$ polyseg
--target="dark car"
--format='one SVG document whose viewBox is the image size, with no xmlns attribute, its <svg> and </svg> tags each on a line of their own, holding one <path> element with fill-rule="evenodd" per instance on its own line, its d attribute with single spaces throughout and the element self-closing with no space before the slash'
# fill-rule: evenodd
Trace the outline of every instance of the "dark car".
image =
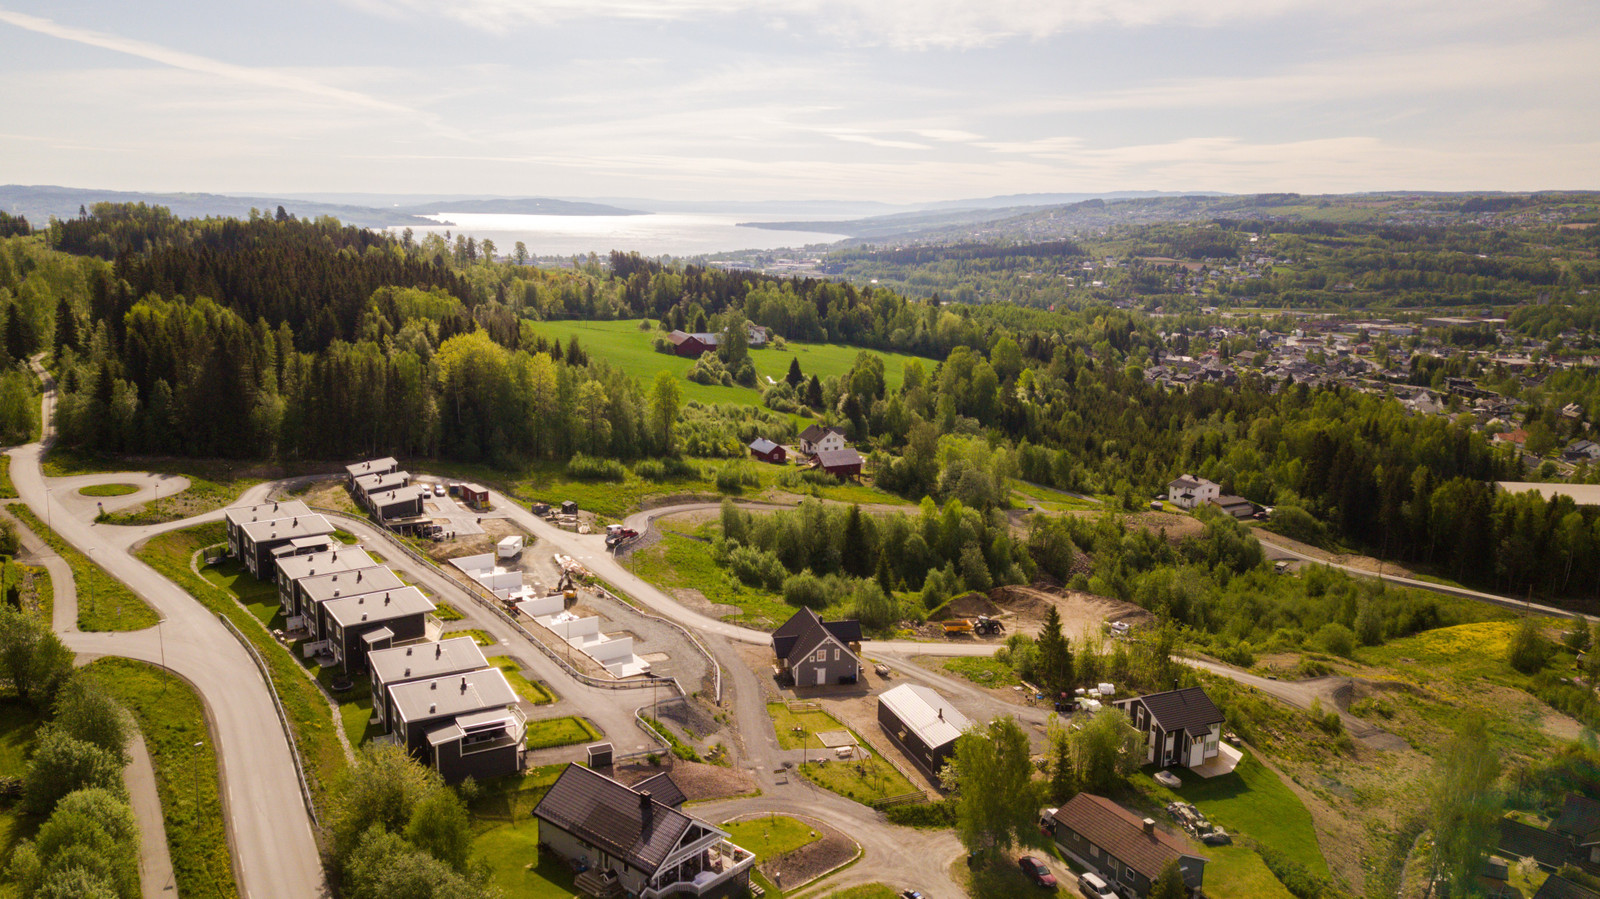
<svg viewBox="0 0 1600 899">
<path fill-rule="evenodd" d="M 919 891 L 912 889 L 906 889 L 900 893 L 901 899 L 926 899 L 926 897 Z"/>
<path fill-rule="evenodd" d="M 1058 881 L 1042 861 L 1032 856 L 1024 856 L 1018 860 L 1019 866 L 1026 876 L 1038 886 L 1047 889 L 1055 889 Z"/>
</svg>

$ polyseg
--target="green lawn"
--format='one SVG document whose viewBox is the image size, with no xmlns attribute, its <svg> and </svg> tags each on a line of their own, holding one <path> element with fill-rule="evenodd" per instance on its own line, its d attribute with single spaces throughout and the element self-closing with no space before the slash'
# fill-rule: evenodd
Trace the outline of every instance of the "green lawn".
<svg viewBox="0 0 1600 899">
<path fill-rule="evenodd" d="M 572 899 L 577 896 L 573 870 L 556 857 L 542 858 L 538 849 L 538 821 L 530 815 L 533 808 L 566 766 L 559 764 L 531 768 L 520 774 L 480 783 L 477 797 L 470 804 L 474 832 L 472 854 L 486 863 L 491 873 L 491 883 L 502 890 L 506 899 Z"/>
<path fill-rule="evenodd" d="M 1202 855 L 1209 860 L 1204 872 L 1204 890 L 1207 896 L 1219 899 L 1294 899 L 1292 895 L 1267 867 L 1258 854 L 1244 846 L 1204 847 Z"/>
<path fill-rule="evenodd" d="M 543 683 L 529 681 L 520 671 L 521 666 L 516 660 L 506 656 L 493 656 L 486 658 L 488 662 L 501 670 L 511 685 L 524 700 L 536 705 L 548 704 L 555 698 Z"/>
<path fill-rule="evenodd" d="M 473 842 L 473 854 L 487 864 L 491 873 L 489 882 L 499 889 L 505 899 L 576 899 L 580 896 L 574 884 L 574 871 L 556 856 L 542 858 L 538 845 L 538 821 L 530 818 L 516 825 L 504 824 L 489 828 L 475 835 Z"/>
<path fill-rule="evenodd" d="M 844 725 L 824 710 L 791 711 L 785 703 L 776 702 L 766 705 L 773 722 L 781 749 L 801 749 L 803 745 L 815 749 L 821 749 L 822 745 L 815 735 L 820 732 L 846 730 Z"/>
<path fill-rule="evenodd" d="M 10 510 L 20 521 L 48 544 L 68 563 L 74 575 L 78 605 L 77 627 L 84 631 L 133 631 L 155 626 L 159 620 L 157 613 L 127 587 L 60 537 L 22 503 L 11 505 Z"/>
<path fill-rule="evenodd" d="M 529 750 L 596 742 L 602 738 L 599 732 L 586 720 L 577 716 L 563 717 L 529 722 L 526 745 Z"/>
<path fill-rule="evenodd" d="M 497 645 L 499 641 L 484 631 L 477 629 L 459 629 L 441 633 L 440 640 L 463 636 L 470 636 L 478 646 L 490 646 Z"/>
<path fill-rule="evenodd" d="M 951 658 L 943 661 L 942 668 L 983 686 L 992 687 L 1002 687 L 1018 685 L 1022 683 L 1013 666 L 999 661 L 992 657 L 973 656 Z"/>
<path fill-rule="evenodd" d="M 870 757 L 864 760 L 838 760 L 804 763 L 799 770 L 803 776 L 822 787 L 850 799 L 868 805 L 883 799 L 916 792 L 920 789 L 913 784 L 892 765 L 874 752 Z"/>
<path fill-rule="evenodd" d="M 305 668 L 263 626 L 258 616 L 242 607 L 231 592 L 195 575 L 189 564 L 195 552 L 225 541 L 225 523 L 218 521 L 156 536 L 137 552 L 139 558 L 189 592 L 211 611 L 225 616 L 243 633 L 265 660 L 292 727 L 318 810 L 330 809 L 331 792 L 346 772 L 348 762 L 334 729 L 337 725 L 324 697 Z"/>
<path fill-rule="evenodd" d="M 17 498 L 17 493 L 9 473 L 10 463 L 10 456 L 0 453 L 0 499 Z"/>
<path fill-rule="evenodd" d="M 442 621 L 456 621 L 464 619 L 462 613 L 449 603 L 442 601 L 436 601 L 435 615 Z"/>
<path fill-rule="evenodd" d="M 359 538 L 351 533 L 341 529 L 336 528 L 332 535 L 335 540 L 344 545 L 353 545 L 359 542 Z"/>
<path fill-rule="evenodd" d="M 561 321 L 528 323 L 534 331 L 544 337 L 559 339 L 565 344 L 575 335 L 586 352 L 636 376 L 647 385 L 659 370 L 671 371 L 680 378 L 685 402 L 760 404 L 760 394 L 754 388 L 701 385 L 683 379 L 694 360 L 653 351 L 654 338 L 665 335 L 651 320 L 649 330 L 640 330 L 640 320 L 606 321 Z M 810 344 L 789 342 L 784 350 L 769 348 L 751 350 L 750 357 L 758 374 L 780 380 L 787 374 L 791 360 L 798 359 L 803 372 L 808 377 L 814 374 L 822 380 L 847 373 L 860 352 L 883 357 L 885 382 L 890 391 L 899 390 L 906 362 L 917 359 L 930 371 L 935 362 L 917 357 L 833 344 Z"/>
<path fill-rule="evenodd" d="M 123 483 L 91 485 L 80 488 L 79 493 L 86 496 L 99 497 L 111 497 L 129 495 L 137 492 L 140 488 L 136 485 Z"/>
<path fill-rule="evenodd" d="M 1163 806 L 1175 798 L 1192 803 L 1214 823 L 1234 834 L 1244 834 L 1299 864 L 1318 877 L 1329 878 L 1329 869 L 1317 842 L 1315 829 L 1310 813 L 1289 788 L 1248 751 L 1244 749 L 1244 757 L 1232 774 L 1206 779 L 1187 771 L 1178 772 L 1183 785 L 1174 791 L 1160 786 L 1144 771 L 1135 776 L 1135 785 Z"/>
<path fill-rule="evenodd" d="M 237 896 L 220 798 L 217 761 L 202 702 L 187 682 L 152 665 L 125 659 L 101 658 L 88 666 L 111 694 L 134 714 L 151 755 L 179 896 Z"/>
<path fill-rule="evenodd" d="M 270 629 L 285 627 L 285 621 L 282 615 L 279 595 L 275 585 L 270 582 L 258 580 L 238 559 L 227 559 L 216 565 L 199 564 L 200 573 L 207 581 L 237 597 L 256 619 Z"/>
<path fill-rule="evenodd" d="M 109 523 L 124 525 L 164 523 L 219 509 L 236 500 L 246 488 L 262 482 L 263 478 L 239 473 L 245 467 L 235 460 L 163 459 L 141 459 L 139 465 L 142 470 L 186 477 L 190 482 L 189 489 L 169 494 L 170 488 L 163 487 L 158 498 L 108 515 Z M 126 470 L 127 460 L 77 453 L 64 449 L 53 449 L 42 459 L 42 470 L 47 477 L 62 477 L 80 474 Z M 273 471 L 272 477 L 282 477 L 302 471 Z M 320 470 L 307 465 L 304 473 Z"/>
<path fill-rule="evenodd" d="M 643 579 L 663 589 L 697 589 L 711 602 L 735 606 L 742 610 L 741 614 L 727 616 L 726 620 L 765 630 L 775 629 L 796 611 L 777 594 L 745 585 L 714 562 L 709 543 L 691 537 L 683 525 L 669 524 L 662 528 L 662 538 L 653 545 L 624 559 L 623 564 Z"/>
<path fill-rule="evenodd" d="M 18 702 L 7 700 L 0 703 L 0 776 L 20 776 L 25 772 L 28 758 L 33 748 L 37 729 L 45 719 L 30 707 Z"/>
<path fill-rule="evenodd" d="M 808 824 L 787 816 L 769 815 L 725 824 L 722 828 L 729 832 L 733 843 L 756 854 L 758 862 L 784 855 L 820 839 L 819 835 Z"/>
<path fill-rule="evenodd" d="M 19 601 L 23 610 L 33 610 L 45 622 L 51 622 L 53 615 L 53 585 L 48 570 L 43 567 L 13 561 L 5 567 L 5 582 L 0 587 L 7 591 L 14 588 L 18 590 Z"/>
</svg>

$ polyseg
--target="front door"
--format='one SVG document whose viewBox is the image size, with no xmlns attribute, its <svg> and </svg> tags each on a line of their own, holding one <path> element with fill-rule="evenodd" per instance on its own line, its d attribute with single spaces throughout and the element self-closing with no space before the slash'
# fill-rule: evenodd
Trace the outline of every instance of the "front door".
<svg viewBox="0 0 1600 899">
<path fill-rule="evenodd" d="M 816 685 L 820 686 L 825 684 L 827 671 L 825 667 L 819 666 L 816 670 Z"/>
</svg>

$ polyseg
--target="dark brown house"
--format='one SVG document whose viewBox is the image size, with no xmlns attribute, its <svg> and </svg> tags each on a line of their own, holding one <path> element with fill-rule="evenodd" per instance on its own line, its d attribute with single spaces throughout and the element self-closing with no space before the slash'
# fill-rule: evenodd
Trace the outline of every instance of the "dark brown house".
<svg viewBox="0 0 1600 899">
<path fill-rule="evenodd" d="M 1115 705 L 1129 715 L 1135 727 L 1146 736 L 1146 751 L 1144 763 L 1164 767 L 1175 765 L 1198 767 L 1219 754 L 1221 728 L 1226 717 L 1199 686 L 1117 701 Z"/>
<path fill-rule="evenodd" d="M 680 330 L 674 330 L 668 336 L 668 340 L 673 344 L 673 351 L 676 355 L 684 357 L 696 357 L 706 352 L 715 350 L 719 342 L 718 334 L 710 333 L 687 333 Z"/>
<path fill-rule="evenodd" d="M 1205 858 L 1193 855 L 1183 841 L 1161 830 L 1152 819 L 1136 817 L 1111 800 L 1094 794 L 1079 793 L 1047 819 L 1053 839 L 1068 859 L 1099 874 L 1107 883 L 1139 897 L 1146 896 L 1163 869 L 1171 862 L 1177 862 L 1191 897 L 1201 891 Z"/>
</svg>

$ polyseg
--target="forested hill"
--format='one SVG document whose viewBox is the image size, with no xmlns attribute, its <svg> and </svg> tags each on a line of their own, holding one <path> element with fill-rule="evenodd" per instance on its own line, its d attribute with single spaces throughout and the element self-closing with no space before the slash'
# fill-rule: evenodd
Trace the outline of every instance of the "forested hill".
<svg viewBox="0 0 1600 899">
<path fill-rule="evenodd" d="M 323 221 L 177 221 L 158 209 L 121 207 L 0 243 L 0 316 L 6 365 L 42 348 L 59 368 L 61 440 L 102 452 L 335 460 L 365 455 L 433 456 L 512 467 L 579 454 L 625 460 L 664 456 L 739 457 L 754 436 L 792 437 L 792 418 L 749 406 L 712 409 L 681 403 L 681 380 L 666 372 L 652 381 L 618 369 L 574 341 L 551 344 L 532 325 L 543 318 L 646 319 L 643 343 L 673 327 L 741 333 L 748 319 L 791 341 L 824 341 L 913 353 L 897 389 L 889 389 L 881 358 L 864 352 L 842 376 L 821 378 L 794 365 L 790 378 L 751 391 L 752 402 L 838 424 L 869 453 L 878 485 L 914 499 L 926 496 L 991 510 L 1007 501 L 1009 477 L 1114 496 L 1130 509 L 1185 470 L 1218 480 L 1226 491 L 1279 507 L 1279 518 L 1394 557 L 1432 561 L 1459 577 L 1485 584 L 1533 581 L 1552 591 L 1600 583 L 1600 538 L 1593 511 L 1496 495 L 1489 483 L 1516 470 L 1512 458 L 1456 419 L 1407 415 L 1395 401 L 1339 389 L 1275 388 L 1252 377 L 1175 392 L 1147 382 L 1139 366 L 1165 343 L 1149 319 L 1112 308 L 1053 313 L 1005 305 L 941 306 L 877 288 L 661 264 L 622 254 L 575 269 L 548 270 L 493 261 L 471 239 L 409 243 Z M 750 361 L 740 340 L 703 359 L 702 374 L 756 388 Z"/>
</svg>

